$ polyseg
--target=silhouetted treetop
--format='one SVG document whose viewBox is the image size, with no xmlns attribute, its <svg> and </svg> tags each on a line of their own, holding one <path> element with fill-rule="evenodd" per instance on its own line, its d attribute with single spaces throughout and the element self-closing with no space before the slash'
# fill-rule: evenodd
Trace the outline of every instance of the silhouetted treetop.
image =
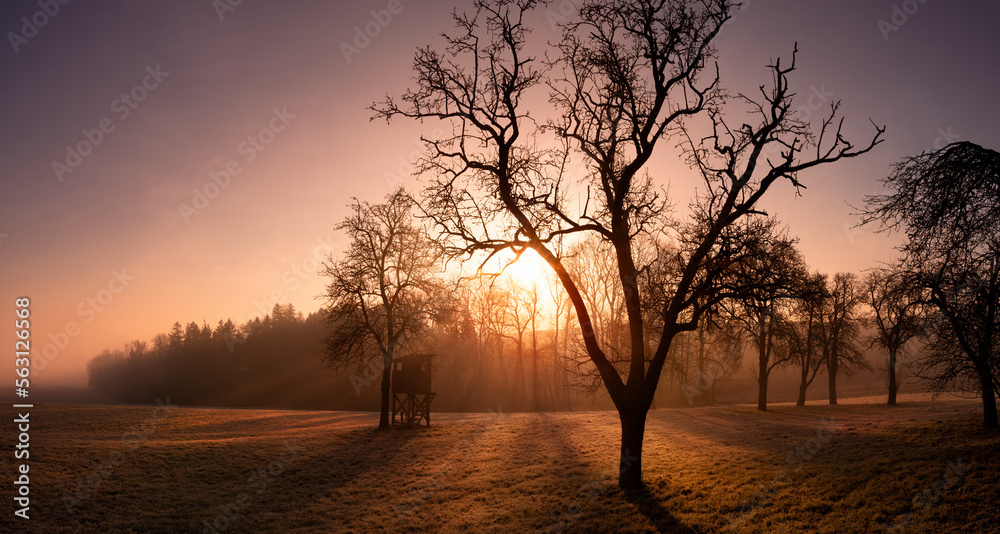
<svg viewBox="0 0 1000 534">
<path fill-rule="evenodd" d="M 891 174 L 882 181 L 892 192 L 867 197 L 866 201 L 870 207 L 863 215 L 862 224 L 878 220 L 883 228 L 904 231 L 909 238 L 908 249 L 915 251 L 932 247 L 949 249 L 953 244 L 997 236 L 997 223 L 1000 219 L 1000 153 L 966 141 L 951 144 L 938 151 L 927 152 L 904 159 L 894 165 Z"/>
</svg>

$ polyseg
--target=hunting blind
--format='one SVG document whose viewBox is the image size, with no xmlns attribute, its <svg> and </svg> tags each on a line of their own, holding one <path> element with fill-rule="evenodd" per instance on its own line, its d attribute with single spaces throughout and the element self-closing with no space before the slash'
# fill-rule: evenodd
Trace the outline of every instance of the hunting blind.
<svg viewBox="0 0 1000 534">
<path fill-rule="evenodd" d="M 433 354 L 413 354 L 394 359 L 392 372 L 391 383 L 393 402 L 393 424 L 411 425 L 430 424 L 430 404 L 436 394 L 432 392 L 431 380 Z"/>
</svg>

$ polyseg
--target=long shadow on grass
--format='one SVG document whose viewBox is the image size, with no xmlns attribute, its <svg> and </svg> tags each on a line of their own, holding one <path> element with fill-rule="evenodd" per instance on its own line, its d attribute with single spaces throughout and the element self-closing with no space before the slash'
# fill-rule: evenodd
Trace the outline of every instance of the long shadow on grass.
<svg viewBox="0 0 1000 534">
<path fill-rule="evenodd" d="M 255 496 L 237 526 L 241 530 L 269 530 L 273 527 L 272 523 L 298 511 L 311 515 L 316 513 L 315 505 L 327 499 L 339 488 L 345 487 L 370 472 L 384 472 L 392 469 L 397 455 L 406 444 L 424 433 L 427 429 L 415 428 L 380 430 L 369 428 L 348 432 L 339 439 L 301 444 L 301 450 L 292 461 L 277 474 L 269 479 L 264 491 Z M 249 484 L 240 482 L 238 491 Z"/>
<path fill-rule="evenodd" d="M 665 534 L 680 533 L 701 533 L 677 519 L 663 504 L 663 500 L 645 488 L 632 492 L 621 492 L 615 487 L 609 487 L 607 473 L 602 474 L 595 465 L 585 466 L 586 474 L 577 474 L 570 478 L 565 473 L 579 467 L 580 458 L 572 454 L 572 448 L 567 429 L 568 424 L 554 425 L 548 422 L 548 414 L 540 414 L 546 428 L 550 429 L 549 435 L 565 465 L 552 474 L 553 480 L 561 481 L 560 486 L 553 487 L 551 491 L 558 492 L 567 486 L 571 488 L 580 487 L 579 492 L 571 499 L 569 508 L 557 510 L 552 514 L 553 521 L 543 532 L 586 532 L 616 528 L 605 521 L 619 513 L 621 498 L 635 507 L 637 512 L 647 519 L 656 530 Z M 578 420 L 571 431 L 580 435 L 586 434 Z"/>
<path fill-rule="evenodd" d="M 626 500 L 636 506 L 641 514 L 647 518 L 659 532 L 666 534 L 671 533 L 701 533 L 702 531 L 696 530 L 680 522 L 669 510 L 664 507 L 659 499 L 644 486 L 639 489 L 624 492 Z"/>
</svg>

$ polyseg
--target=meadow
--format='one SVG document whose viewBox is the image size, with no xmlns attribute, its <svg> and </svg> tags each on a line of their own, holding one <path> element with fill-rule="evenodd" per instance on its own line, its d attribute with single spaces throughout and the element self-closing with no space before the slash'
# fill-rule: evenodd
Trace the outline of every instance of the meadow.
<svg viewBox="0 0 1000 534">
<path fill-rule="evenodd" d="M 653 410 L 647 422 L 644 462 L 645 491 L 627 495 L 617 488 L 619 426 L 614 412 L 434 414 L 432 426 L 376 431 L 377 414 L 358 412 L 283 411 L 53 403 L 37 405 L 32 414 L 31 519 L 13 521 L 13 504 L 8 500 L 0 532 L 624 532 L 1000 532 L 1000 433 L 984 430 L 976 401 L 911 394 L 896 408 L 877 404 L 878 398 L 847 399 L 840 405 L 775 406 L 765 414 L 745 405 Z M 5 474 L 15 471 L 13 455 L 5 455 L 0 467 Z"/>
</svg>

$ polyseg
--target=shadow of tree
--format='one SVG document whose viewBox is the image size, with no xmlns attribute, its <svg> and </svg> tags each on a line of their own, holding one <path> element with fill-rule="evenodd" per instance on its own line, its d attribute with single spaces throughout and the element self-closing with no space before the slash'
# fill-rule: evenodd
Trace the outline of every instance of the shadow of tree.
<svg viewBox="0 0 1000 534">
<path fill-rule="evenodd" d="M 281 472 L 271 477 L 261 491 L 249 492 L 254 501 L 246 509 L 236 527 L 240 530 L 265 531 L 277 517 L 287 516 L 308 510 L 322 509 L 322 502 L 332 498 L 340 488 L 345 488 L 371 474 L 391 470 L 397 463 L 397 457 L 410 441 L 426 433 L 428 428 L 410 428 L 395 427 L 385 430 L 370 428 L 360 429 L 349 432 L 341 439 L 333 442 L 315 441 L 300 445 L 301 451 Z M 371 481 L 358 483 L 370 485 Z"/>
<path fill-rule="evenodd" d="M 657 531 L 665 534 L 682 533 L 689 534 L 693 533 L 702 534 L 703 531 L 694 529 L 678 520 L 663 504 L 644 484 L 641 488 L 623 492 L 625 499 L 636 507 L 641 514 L 647 518 Z"/>
</svg>

